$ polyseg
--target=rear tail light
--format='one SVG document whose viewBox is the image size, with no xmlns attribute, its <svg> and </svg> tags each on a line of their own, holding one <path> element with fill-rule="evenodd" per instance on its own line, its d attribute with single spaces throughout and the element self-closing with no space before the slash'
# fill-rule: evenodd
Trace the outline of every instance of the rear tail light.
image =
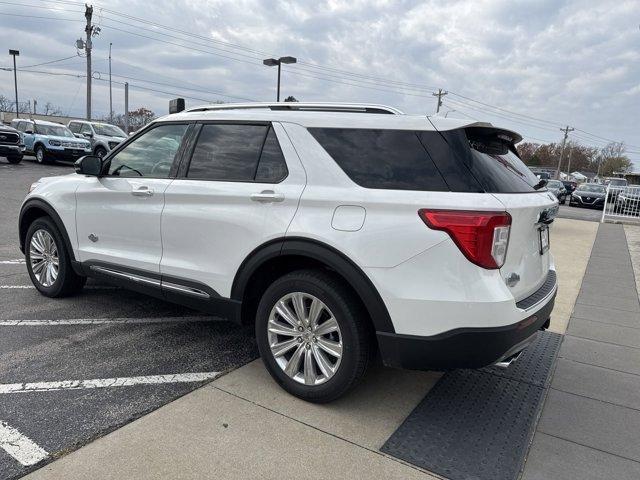
<svg viewBox="0 0 640 480">
<path fill-rule="evenodd" d="M 472 262 L 486 269 L 496 269 L 501 267 L 504 263 L 506 256 L 510 232 L 511 216 L 505 212 L 468 211 L 452 210 L 441 210 L 421 209 L 417 213 L 429 228 L 443 231 L 449 234 L 463 254 Z"/>
</svg>

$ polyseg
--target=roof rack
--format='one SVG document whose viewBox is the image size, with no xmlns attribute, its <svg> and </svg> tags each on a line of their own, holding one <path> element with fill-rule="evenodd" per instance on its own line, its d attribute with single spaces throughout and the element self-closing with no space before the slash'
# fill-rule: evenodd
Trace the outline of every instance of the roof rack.
<svg viewBox="0 0 640 480">
<path fill-rule="evenodd" d="M 220 110 L 264 109 L 269 109 L 275 111 L 281 110 L 290 111 L 340 112 L 357 113 L 390 114 L 399 115 L 404 113 L 396 108 L 383 105 L 373 104 L 329 103 L 323 103 L 319 102 L 315 103 L 288 102 L 270 103 L 254 102 L 256 103 L 230 104 L 220 104 L 200 106 L 185 110 L 188 112 L 198 112 Z"/>
</svg>

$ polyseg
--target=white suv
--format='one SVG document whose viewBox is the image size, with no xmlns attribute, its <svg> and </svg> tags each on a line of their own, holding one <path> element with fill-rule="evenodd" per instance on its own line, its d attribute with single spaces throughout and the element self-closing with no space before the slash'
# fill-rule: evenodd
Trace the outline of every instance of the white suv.
<svg viewBox="0 0 640 480">
<path fill-rule="evenodd" d="M 374 105 L 304 104 L 252 104 L 201 107 L 160 118 L 113 150 L 105 159 L 88 156 L 76 162 L 76 173 L 35 182 L 21 209 L 19 232 L 31 279 L 42 295 L 57 297 L 78 292 L 89 275 L 239 322 L 255 324 L 257 342 L 263 361 L 274 379 L 288 392 L 310 401 L 327 402 L 342 395 L 360 379 L 377 351 L 387 366 L 415 369 L 475 368 L 510 361 L 548 324 L 557 288 L 555 269 L 549 251 L 548 227 L 557 212 L 557 201 L 519 159 L 513 146 L 521 136 L 485 123 L 404 114 L 392 108 Z"/>
</svg>

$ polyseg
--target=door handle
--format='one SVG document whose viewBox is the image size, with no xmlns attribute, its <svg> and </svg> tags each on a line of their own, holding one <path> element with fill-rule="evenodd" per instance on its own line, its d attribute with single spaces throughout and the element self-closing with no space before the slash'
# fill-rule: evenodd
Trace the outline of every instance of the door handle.
<svg viewBox="0 0 640 480">
<path fill-rule="evenodd" d="M 284 194 L 280 193 L 276 193 L 272 190 L 265 190 L 261 192 L 255 193 L 250 195 L 250 199 L 257 202 L 264 203 L 281 202 L 285 200 Z"/>
<path fill-rule="evenodd" d="M 132 189 L 131 194 L 135 196 L 151 196 L 154 194 L 154 190 L 149 188 L 148 186 L 139 186 L 138 188 Z"/>
</svg>

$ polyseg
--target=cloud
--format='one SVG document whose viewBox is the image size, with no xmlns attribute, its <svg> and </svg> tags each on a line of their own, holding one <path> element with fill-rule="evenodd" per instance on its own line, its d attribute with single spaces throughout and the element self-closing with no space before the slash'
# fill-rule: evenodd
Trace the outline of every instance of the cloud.
<svg viewBox="0 0 640 480">
<path fill-rule="evenodd" d="M 105 76 L 109 42 L 113 42 L 113 80 L 130 82 L 130 107 L 146 106 L 159 113 L 166 113 L 169 99 L 182 92 L 190 105 L 218 99 L 231 101 L 233 96 L 265 101 L 275 99 L 275 68 L 264 67 L 260 61 L 267 56 L 294 55 L 301 63 L 283 67 L 282 92 L 303 100 L 352 101 L 387 103 L 413 113 L 431 113 L 435 110 L 434 87 L 452 92 L 444 98 L 446 108 L 457 110 L 451 116 L 469 115 L 517 130 L 528 136 L 556 142 L 561 135 L 557 126 L 569 124 L 607 138 L 623 139 L 629 144 L 640 146 L 638 123 L 640 65 L 638 15 L 640 0 L 588 2 L 577 0 L 338 1 L 180 0 L 136 1 L 96 1 L 95 18 L 103 30 L 94 41 L 94 70 Z M 57 12 L 44 9 L 25 12 L 67 21 L 0 16 L 0 43 L 20 49 L 23 66 L 75 54 L 74 41 L 83 34 L 82 5 Z M 54 102 L 76 115 L 82 115 L 84 102 L 83 79 L 20 73 L 20 88 L 25 97 Z M 552 125 L 507 115 L 459 97 L 455 93 L 536 118 L 549 119 Z M 108 86 L 103 82 L 95 81 L 94 111 L 108 112 Z M 83 58 L 63 65 L 49 65 L 41 69 L 84 73 Z M 0 71 L 0 94 L 11 95 L 11 72 Z M 115 109 L 123 110 L 122 84 L 114 85 Z M 154 22 L 195 34 L 195 38 L 154 26 Z M 145 19 L 145 24 L 112 14 L 110 10 Z M 5 6 L 3 12 L 25 14 L 24 8 Z M 381 77 L 398 83 L 383 83 L 366 77 Z M 347 74 L 333 69 L 346 70 L 361 76 Z M 142 86 L 168 93 L 143 90 Z M 146 84 L 132 78 L 157 82 Z"/>
</svg>

